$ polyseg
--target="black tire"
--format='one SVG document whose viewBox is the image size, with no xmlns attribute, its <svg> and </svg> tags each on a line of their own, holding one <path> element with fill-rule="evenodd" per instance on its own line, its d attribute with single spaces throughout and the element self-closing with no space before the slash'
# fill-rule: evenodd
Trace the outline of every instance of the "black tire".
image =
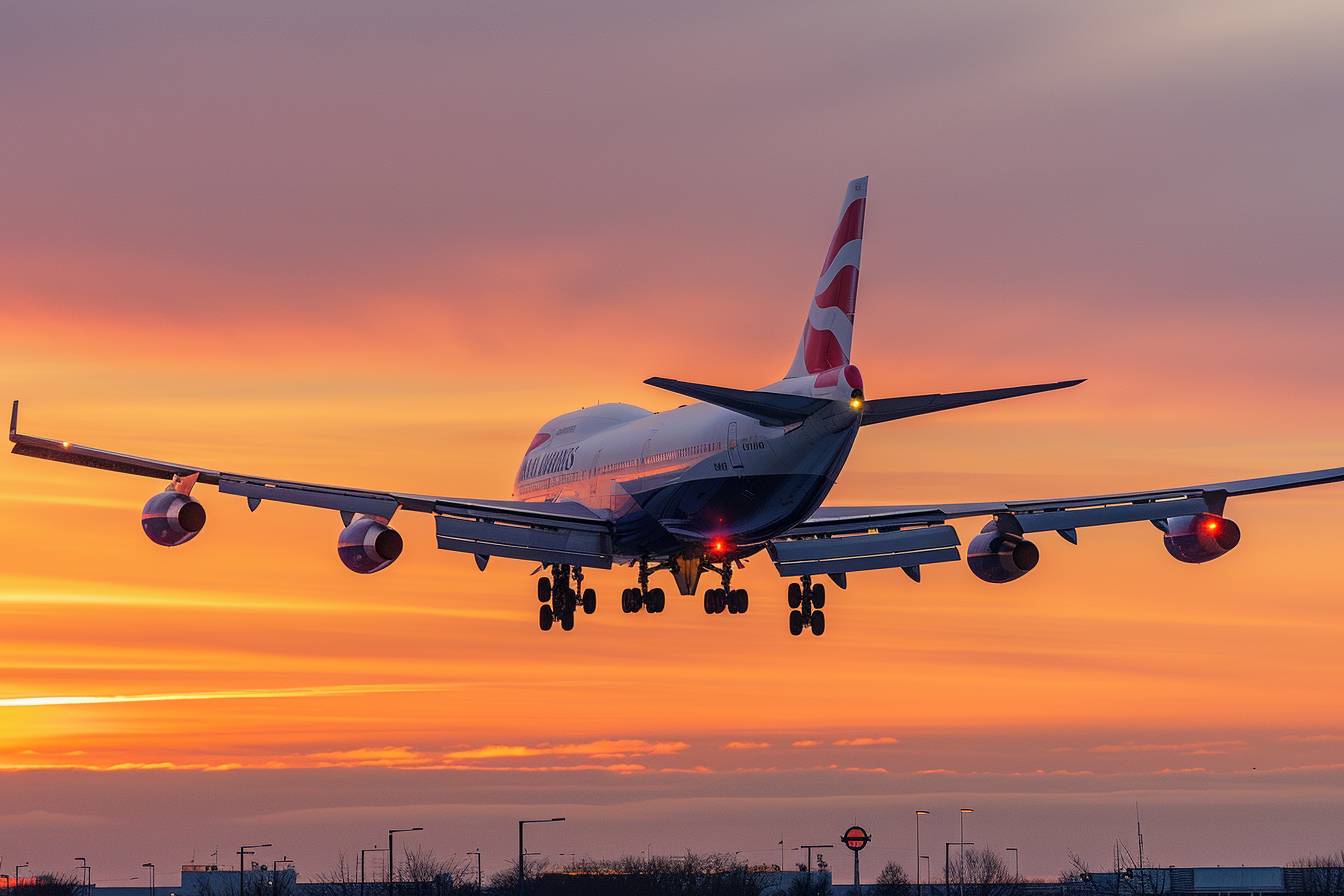
<svg viewBox="0 0 1344 896">
<path fill-rule="evenodd" d="M 810 626 L 812 634 L 819 637 L 825 632 L 825 616 L 823 612 L 818 610 L 812 613 L 810 621 Z"/>
<path fill-rule="evenodd" d="M 584 590 L 582 600 L 582 608 L 585 615 L 590 615 L 594 613 L 596 608 L 596 594 L 594 589 L 589 588 Z"/>
<path fill-rule="evenodd" d="M 712 615 L 714 603 L 713 599 L 714 589 L 709 589 L 704 593 L 703 600 L 703 604 L 704 612 L 708 615 Z"/>
<path fill-rule="evenodd" d="M 574 590 L 567 586 L 563 589 L 562 596 L 562 607 L 564 611 L 563 615 L 568 616 L 572 616 L 577 606 L 577 596 Z"/>
<path fill-rule="evenodd" d="M 553 612 L 549 604 L 542 604 L 539 609 L 539 626 L 542 631 L 549 631 L 553 625 L 554 619 Z"/>
<path fill-rule="evenodd" d="M 646 604 L 645 595 L 638 589 L 631 589 L 631 613 L 638 613 Z"/>
<path fill-rule="evenodd" d="M 788 586 L 788 604 L 791 609 L 797 609 L 801 606 L 802 598 L 802 589 L 800 584 L 796 582 L 791 582 Z"/>
<path fill-rule="evenodd" d="M 715 591 L 716 598 L 715 601 L 715 614 L 721 614 L 727 609 L 727 592 L 721 588 Z"/>
<path fill-rule="evenodd" d="M 649 612 L 654 613 L 661 613 L 665 608 L 665 594 L 662 588 L 654 588 L 649 591 L 647 600 L 649 607 Z"/>
<path fill-rule="evenodd" d="M 794 609 L 789 616 L 789 626 L 790 634 L 794 636 L 800 636 L 804 626 L 802 614 L 800 610 Z"/>
<path fill-rule="evenodd" d="M 537 588 L 538 600 L 543 603 L 549 603 L 551 599 L 551 580 L 546 577 L 542 577 L 537 580 Z"/>
<path fill-rule="evenodd" d="M 811 590 L 811 600 L 813 607 L 820 609 L 825 606 L 826 596 L 824 584 L 815 584 Z"/>
<path fill-rule="evenodd" d="M 740 606 L 739 613 L 745 614 L 748 610 L 749 606 L 749 592 L 745 589 L 740 590 Z"/>
<path fill-rule="evenodd" d="M 567 612 L 560 617 L 560 623 L 563 631 L 572 631 L 575 623 L 575 618 L 572 612 Z"/>
</svg>

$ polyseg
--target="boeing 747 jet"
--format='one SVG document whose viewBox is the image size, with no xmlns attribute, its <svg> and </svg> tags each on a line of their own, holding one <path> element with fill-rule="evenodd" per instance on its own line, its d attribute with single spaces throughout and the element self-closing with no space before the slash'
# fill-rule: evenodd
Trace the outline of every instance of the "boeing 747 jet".
<svg viewBox="0 0 1344 896">
<path fill-rule="evenodd" d="M 792 362 L 780 380 L 752 390 L 653 377 L 646 383 L 694 400 L 675 409 L 653 412 L 627 404 L 601 404 L 564 414 L 543 424 L 523 452 L 510 501 L 443 497 L 295 482 L 148 458 L 18 433 L 18 401 L 14 402 L 9 435 L 15 454 L 166 480 L 168 485 L 144 504 L 141 522 L 148 539 L 167 547 L 182 546 L 202 532 L 207 513 L 192 491 L 202 484 L 245 499 L 254 511 L 265 501 L 298 504 L 340 513 L 337 555 L 349 570 L 366 575 L 385 569 L 401 556 L 404 540 L 391 525 L 398 511 L 432 514 L 439 548 L 472 554 L 481 571 L 496 557 L 536 563 L 539 628 L 572 630 L 577 615 L 596 611 L 596 592 L 585 584 L 585 570 L 630 566 L 632 584 L 621 593 L 622 612 L 660 614 L 666 607 L 665 591 L 651 584 L 656 573 L 669 573 L 680 595 L 697 595 L 705 573 L 712 579 L 701 600 L 706 614 L 747 613 L 750 595 L 732 581 L 747 559 L 763 554 L 786 580 L 789 632 L 825 632 L 826 578 L 843 590 L 850 573 L 898 567 L 917 583 L 925 565 L 960 560 L 960 540 L 949 520 L 979 517 L 987 522 L 966 548 L 970 572 L 987 583 L 1008 583 L 1036 568 L 1040 552 L 1029 536 L 1052 531 L 1076 545 L 1080 527 L 1147 521 L 1159 531 L 1166 549 L 1179 562 L 1200 563 L 1218 558 L 1239 545 L 1240 529 L 1225 513 L 1228 498 L 1344 480 L 1343 468 L 1109 495 L 910 506 L 833 506 L 824 504 L 862 427 L 935 412 L 1075 386 L 1078 380 L 967 392 L 869 399 L 851 353 L 867 193 L 867 177 L 848 183 Z"/>
</svg>

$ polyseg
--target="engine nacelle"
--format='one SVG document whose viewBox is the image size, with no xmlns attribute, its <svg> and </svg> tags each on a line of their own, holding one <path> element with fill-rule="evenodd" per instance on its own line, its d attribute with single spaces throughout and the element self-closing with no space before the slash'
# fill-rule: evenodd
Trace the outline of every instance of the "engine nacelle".
<svg viewBox="0 0 1344 896">
<path fill-rule="evenodd" d="M 142 528 L 151 541 L 163 546 L 178 546 L 191 540 L 201 531 L 206 521 L 206 511 L 201 503 L 189 495 L 171 489 L 155 495 L 145 504 L 142 513 Z"/>
<path fill-rule="evenodd" d="M 1238 525 L 1233 521 L 1212 512 L 1171 518 L 1165 521 L 1164 546 L 1175 559 L 1187 563 L 1203 563 L 1220 557 L 1237 546 L 1241 535 Z"/>
<path fill-rule="evenodd" d="M 972 572 L 981 580 L 992 583 L 1006 583 L 1016 580 L 1035 568 L 1039 561 L 1039 550 L 1034 543 L 1011 531 L 1005 531 L 993 520 L 970 543 L 967 549 L 967 562 Z"/>
<path fill-rule="evenodd" d="M 403 540 L 399 533 L 376 518 L 360 516 L 342 530 L 338 542 L 338 555 L 345 566 L 356 573 L 368 574 L 383 570 L 399 557 L 403 549 Z"/>
</svg>

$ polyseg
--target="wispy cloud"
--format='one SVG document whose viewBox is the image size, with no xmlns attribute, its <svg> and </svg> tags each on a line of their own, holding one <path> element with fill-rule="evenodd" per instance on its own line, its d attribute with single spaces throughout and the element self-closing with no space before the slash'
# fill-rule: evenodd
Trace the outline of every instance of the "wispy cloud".
<svg viewBox="0 0 1344 896">
<path fill-rule="evenodd" d="M 0 698 L 0 707 L 33 707 L 217 700 L 277 699 L 391 693 L 409 693 L 448 690 L 450 685 L 406 683 L 405 684 L 331 685 L 288 688 L 269 688 L 184 692 L 149 693 L 114 695 L 50 695 Z"/>
<path fill-rule="evenodd" d="M 813 748 L 821 745 L 822 741 L 814 739 L 802 739 L 793 741 L 791 745 L 793 748 L 804 749 Z"/>
<path fill-rule="evenodd" d="M 762 741 L 735 741 L 724 743 L 724 749 L 741 751 L 767 749 L 772 745 L 768 742 Z"/>
<path fill-rule="evenodd" d="M 593 758 L 623 758 L 633 756 L 662 755 L 673 755 L 689 748 L 689 744 L 681 741 L 650 741 L 638 739 L 618 739 L 614 740 L 599 740 L 577 743 L 522 745 L 495 744 L 453 751 L 444 755 L 447 760 L 459 760 L 519 758 L 542 756 L 581 756 Z"/>
<path fill-rule="evenodd" d="M 862 737 L 839 739 L 833 741 L 834 746 L 858 747 L 862 747 L 888 745 L 893 745 L 899 743 L 898 739 L 890 736 L 882 736 L 878 737 Z"/>
<path fill-rule="evenodd" d="M 1209 741 L 1174 743 L 1159 743 L 1125 742 L 1098 745 L 1090 748 L 1088 752 L 1099 753 L 1171 752 L 1208 755 L 1215 753 L 1224 753 L 1231 749 L 1243 748 L 1247 745 L 1245 740 L 1217 740 Z"/>
</svg>

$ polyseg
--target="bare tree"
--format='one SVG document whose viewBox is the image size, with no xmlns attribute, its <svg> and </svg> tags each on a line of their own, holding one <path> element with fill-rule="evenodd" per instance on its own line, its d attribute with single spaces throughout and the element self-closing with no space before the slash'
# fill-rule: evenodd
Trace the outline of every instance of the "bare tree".
<svg viewBox="0 0 1344 896">
<path fill-rule="evenodd" d="M 950 869 L 959 889 L 958 896 L 1014 896 L 1019 890 L 1019 882 L 1006 862 L 996 851 L 985 848 L 968 848 L 963 855 L 957 855 Z"/>
<path fill-rule="evenodd" d="M 70 873 L 40 873 L 20 884 L 17 880 L 9 892 L 14 896 L 77 896 L 83 888 L 81 879 Z"/>
<path fill-rule="evenodd" d="M 882 896 L 909 896 L 911 885 L 908 877 L 902 866 L 896 862 L 892 861 L 887 863 L 877 876 L 873 892 Z"/>
<path fill-rule="evenodd" d="M 1307 896 L 1344 896 L 1344 849 L 1335 853 L 1305 857 L 1295 860 L 1285 867 L 1285 888 L 1290 892 Z"/>
<path fill-rule="evenodd" d="M 359 883 L 356 865 L 346 857 L 344 852 L 338 853 L 336 866 L 329 871 L 317 874 L 305 885 L 305 889 L 317 896 L 359 896 Z"/>
</svg>

